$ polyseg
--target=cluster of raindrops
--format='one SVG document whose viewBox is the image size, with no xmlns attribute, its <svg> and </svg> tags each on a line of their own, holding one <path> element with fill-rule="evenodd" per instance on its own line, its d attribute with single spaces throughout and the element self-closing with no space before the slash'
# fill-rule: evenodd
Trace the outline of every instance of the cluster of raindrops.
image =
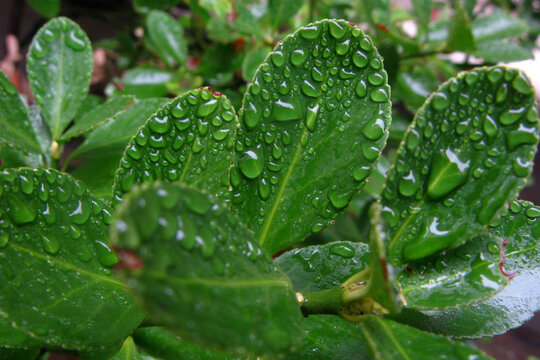
<svg viewBox="0 0 540 360">
<path fill-rule="evenodd" d="M 215 96 L 209 89 L 197 89 L 175 99 L 154 114 L 138 132 L 128 145 L 115 178 L 114 196 L 116 201 L 120 201 L 123 194 L 129 191 L 134 184 L 149 183 L 159 180 L 191 183 L 220 195 L 224 194 L 228 188 L 228 179 L 229 165 L 232 160 L 232 153 L 234 133 L 237 126 L 237 118 L 230 102 L 223 96 Z"/>
<path fill-rule="evenodd" d="M 112 224 L 112 216 L 109 209 L 100 201 L 91 197 L 86 189 L 67 175 L 54 170 L 29 169 L 7 170 L 0 173 L 0 201 L 2 205 L 0 211 L 0 257 L 7 257 L 9 252 L 17 252 L 18 246 L 47 255 L 49 266 L 55 265 L 54 256 L 62 257 L 76 255 L 80 262 L 86 264 L 90 268 L 95 268 L 93 259 L 98 259 L 100 269 L 107 275 L 111 273 L 110 267 L 117 263 L 117 257 L 106 244 L 108 236 L 107 225 Z M 9 261 L 2 261 L 2 272 L 10 279 L 15 275 L 10 266 Z M 31 266 L 29 259 L 25 264 Z M 10 247 L 10 242 L 15 247 Z"/>
<path fill-rule="evenodd" d="M 48 22 L 37 34 L 32 42 L 27 59 L 28 77 L 36 102 L 40 106 L 53 103 L 51 99 L 62 95 L 56 93 L 56 87 L 51 87 L 49 83 L 44 80 L 56 74 L 61 74 L 69 69 L 71 73 L 69 81 L 78 85 L 64 90 L 70 92 L 70 96 L 82 99 L 86 94 L 92 71 L 92 55 L 90 43 L 86 35 L 79 26 L 67 18 L 59 17 Z M 59 55 L 71 50 L 71 56 Z M 70 59 L 71 63 L 64 63 L 65 59 Z M 59 60 L 57 56 L 65 56 Z M 74 106 L 71 104 L 63 104 L 67 106 Z M 43 96 L 50 97 L 44 100 Z"/>
<path fill-rule="evenodd" d="M 492 220 L 508 199 L 514 197 L 524 185 L 532 167 L 535 147 L 538 141 L 538 114 L 531 86 L 522 72 L 501 67 L 479 69 L 461 74 L 442 85 L 419 111 L 401 146 L 393 169 L 389 172 L 387 184 L 383 192 L 383 214 L 395 231 L 406 219 L 427 208 L 443 213 L 459 207 L 472 213 L 461 212 L 462 218 L 454 216 L 438 216 L 430 219 L 409 222 L 406 232 L 400 235 L 411 241 L 420 237 L 446 238 L 440 248 L 460 239 L 462 234 L 471 223 L 486 225 Z M 500 185 L 497 190 L 493 186 Z"/>
<path fill-rule="evenodd" d="M 231 174 L 233 204 L 246 204 L 252 219 L 250 226 L 258 227 L 262 225 L 269 209 L 268 199 L 283 195 L 282 191 L 292 176 L 318 169 L 311 183 L 303 190 L 299 201 L 286 206 L 304 207 L 296 211 L 317 213 L 321 218 L 318 223 L 302 225 L 315 232 L 328 225 L 348 203 L 353 193 L 363 186 L 386 140 L 390 109 L 388 101 L 390 95 L 386 73 L 382 67 L 382 61 L 369 39 L 360 29 L 342 21 L 329 20 L 316 23 L 302 28 L 279 44 L 259 69 L 246 93 L 240 117 L 242 126 L 237 137 L 236 146 L 237 159 Z M 340 150 L 338 145 L 327 151 L 329 143 L 342 144 L 350 142 L 346 149 Z M 328 180 L 334 180 L 335 187 L 328 189 Z M 287 222 L 288 218 L 284 217 L 277 222 Z M 324 161 L 325 166 L 317 166 Z"/>
<path fill-rule="evenodd" d="M 250 239 L 253 235 L 224 206 L 216 205 L 212 197 L 193 188 L 178 184 L 160 184 L 137 192 L 120 206 L 119 217 L 115 227 L 116 236 L 120 246 L 136 249 L 147 266 L 156 266 L 170 274 L 191 272 L 198 276 L 211 273 L 225 277 L 254 276 L 250 269 L 244 263 L 243 268 L 238 264 L 246 262 L 260 269 L 275 268 L 271 257 Z M 197 253 L 196 259 L 203 259 L 201 263 L 188 269 L 183 261 L 178 261 L 178 256 L 183 253 L 186 259 L 193 258 L 192 254 Z"/>
</svg>

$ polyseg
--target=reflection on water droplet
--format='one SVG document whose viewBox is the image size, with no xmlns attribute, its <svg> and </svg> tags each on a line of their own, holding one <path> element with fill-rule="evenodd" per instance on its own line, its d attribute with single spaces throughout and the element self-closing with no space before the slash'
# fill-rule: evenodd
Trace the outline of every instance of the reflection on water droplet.
<svg viewBox="0 0 540 360">
<path fill-rule="evenodd" d="M 330 247 L 330 252 L 333 254 L 346 258 L 351 258 L 355 255 L 355 251 L 353 247 L 351 245 L 344 243 L 336 243 Z"/>
<path fill-rule="evenodd" d="M 7 201 L 7 208 L 5 209 L 8 215 L 15 225 L 20 225 L 30 223 L 34 221 L 36 217 L 36 211 L 35 206 L 20 199 L 14 194 L 9 193 L 4 195 Z"/>
<path fill-rule="evenodd" d="M 240 170 L 245 177 L 252 179 L 257 178 L 261 174 L 263 167 L 264 163 L 264 159 L 262 155 L 262 151 L 260 147 L 252 150 L 245 151 L 240 158 L 238 163 Z"/>
<path fill-rule="evenodd" d="M 430 198 L 435 199 L 439 199 L 445 196 L 453 190 L 462 185 L 468 179 L 468 172 L 470 165 L 470 160 L 465 161 L 461 160 L 455 152 L 451 149 L 447 149 L 442 153 L 436 153 L 433 157 L 430 174 L 428 181 L 427 193 Z"/>
<path fill-rule="evenodd" d="M 329 198 L 333 206 L 338 209 L 341 209 L 347 206 L 351 197 L 351 194 L 347 193 L 342 193 L 336 190 L 331 190 L 328 195 Z"/>
<path fill-rule="evenodd" d="M 66 39 L 66 44 L 72 49 L 78 51 L 85 49 L 86 45 L 87 45 L 83 34 L 75 30 L 71 30 L 68 35 Z"/>
<path fill-rule="evenodd" d="M 41 235 L 44 250 L 48 253 L 53 255 L 57 253 L 59 251 L 60 247 L 60 243 L 55 238 L 51 237 L 47 237 L 43 235 Z"/>
<path fill-rule="evenodd" d="M 345 34 L 346 30 L 345 26 L 340 23 L 336 22 L 338 21 L 331 20 L 330 22 L 329 20 L 329 27 L 331 35 L 335 38 L 338 39 L 342 38 Z"/>
<path fill-rule="evenodd" d="M 299 105 L 296 100 L 292 99 L 287 101 L 280 99 L 273 104 L 272 112 L 273 120 L 278 121 L 285 121 L 298 120 L 302 118 L 303 116 L 302 106 Z"/>
<path fill-rule="evenodd" d="M 401 195 L 408 197 L 409 197 L 415 194 L 419 186 L 419 182 L 417 178 L 412 170 L 410 170 L 406 175 L 401 177 L 398 184 L 398 189 Z"/>
</svg>

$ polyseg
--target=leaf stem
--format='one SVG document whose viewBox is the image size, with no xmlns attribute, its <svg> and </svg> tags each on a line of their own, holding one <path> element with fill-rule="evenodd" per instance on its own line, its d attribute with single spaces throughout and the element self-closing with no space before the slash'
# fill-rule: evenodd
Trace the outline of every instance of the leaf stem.
<svg viewBox="0 0 540 360">
<path fill-rule="evenodd" d="M 339 314 L 342 309 L 342 298 L 343 290 L 341 286 L 334 288 L 311 292 L 297 293 L 297 297 L 299 301 L 303 315 L 306 316 L 313 314 Z"/>
</svg>

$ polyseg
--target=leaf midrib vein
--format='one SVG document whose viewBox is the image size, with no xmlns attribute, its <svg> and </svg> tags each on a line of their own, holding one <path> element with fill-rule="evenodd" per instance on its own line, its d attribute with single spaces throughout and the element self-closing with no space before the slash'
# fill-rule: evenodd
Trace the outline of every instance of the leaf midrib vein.
<svg viewBox="0 0 540 360">
<path fill-rule="evenodd" d="M 64 49 L 65 51 L 64 42 L 64 33 L 62 30 L 60 33 L 60 38 L 59 45 L 60 43 L 59 60 L 58 66 L 57 87 L 57 94 L 55 105 L 55 110 L 54 127 L 53 136 L 57 138 L 60 134 L 60 109 L 62 102 L 62 98 L 61 93 L 63 89 L 63 83 L 62 81 L 63 77 L 64 55 Z"/>
</svg>

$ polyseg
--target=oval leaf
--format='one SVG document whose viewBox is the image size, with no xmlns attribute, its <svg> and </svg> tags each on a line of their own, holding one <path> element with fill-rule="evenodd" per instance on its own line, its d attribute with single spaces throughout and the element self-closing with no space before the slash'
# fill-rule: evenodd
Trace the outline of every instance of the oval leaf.
<svg viewBox="0 0 540 360">
<path fill-rule="evenodd" d="M 538 140 L 538 115 L 534 92 L 524 74 L 518 71 L 501 67 L 479 69 L 461 74 L 442 85 L 418 112 L 399 149 L 382 196 L 383 214 L 389 221 L 391 238 L 388 244 L 389 256 L 392 261 L 403 260 L 407 261 L 421 259 L 448 248 L 455 248 L 479 233 L 500 214 L 507 202 L 515 198 L 526 183 L 531 170 Z"/>
<path fill-rule="evenodd" d="M 145 23 L 148 31 L 148 35 L 153 48 L 157 51 L 161 58 L 166 62 L 168 66 L 172 66 L 175 64 L 183 65 L 186 61 L 188 52 L 187 45 L 183 37 L 183 28 L 174 18 L 165 12 L 154 10 L 149 13 Z"/>
<path fill-rule="evenodd" d="M 76 114 L 78 108 L 88 92 L 93 64 L 92 48 L 89 40 L 83 30 L 71 20 L 60 16 L 48 22 L 40 29 L 32 41 L 27 58 L 27 69 L 30 87 L 43 116 L 49 124 L 54 138 L 58 138 Z"/>
<path fill-rule="evenodd" d="M 41 149 L 35 135 L 26 109 L 15 86 L 1 70 L 0 72 L 0 142 L 8 144 L 26 152 L 41 153 Z"/>
<path fill-rule="evenodd" d="M 136 99 L 132 96 L 117 96 L 94 108 L 90 111 L 82 115 L 81 119 L 77 119 L 72 127 L 60 137 L 57 140 L 67 141 L 73 137 L 77 137 L 99 126 L 109 120 L 117 116 L 126 110 L 129 105 Z"/>
<path fill-rule="evenodd" d="M 477 338 L 497 335 L 519 326 L 532 317 L 536 311 L 540 311 L 540 289 L 537 285 L 540 281 L 540 259 L 538 255 L 540 248 L 540 208 L 525 201 L 515 201 L 510 206 L 510 211 L 504 216 L 499 224 L 487 230 L 486 235 L 495 238 L 503 238 L 507 243 L 505 247 L 505 262 L 501 262 L 499 266 L 511 279 L 508 285 L 500 292 L 490 299 L 467 306 L 463 306 L 443 311 L 404 311 L 397 319 L 428 330 L 437 333 L 459 337 Z"/>
<path fill-rule="evenodd" d="M 215 204 L 211 196 L 179 183 L 159 184 L 135 190 L 118 208 L 112 237 L 118 245 L 137 251 L 143 264 L 141 269 L 127 273 L 130 284 L 140 300 L 148 310 L 154 323 L 168 327 L 187 339 L 216 348 L 243 354 L 247 353 L 273 355 L 285 352 L 302 341 L 302 316 L 291 283 L 272 261 L 271 257 L 252 240 L 252 234 L 225 207 Z"/>
<path fill-rule="evenodd" d="M 68 175 L 51 170 L 36 170 L 22 169 L 0 172 L 0 256 L 0 312 L 14 326 L 49 345 L 72 349 L 91 349 L 109 346 L 122 341 L 142 320 L 143 315 L 133 302 L 123 284 L 111 276 L 111 266 L 118 260 L 107 246 L 107 224 L 112 222 L 108 207 L 93 197 Z"/>
<path fill-rule="evenodd" d="M 237 153 L 236 164 L 231 173 L 231 182 L 233 186 L 232 205 L 240 217 L 255 233 L 258 243 L 271 252 L 278 251 L 302 240 L 310 233 L 317 232 L 329 224 L 348 204 L 351 198 L 365 183 L 387 139 L 390 120 L 389 90 L 386 73 L 382 68 L 382 61 L 370 40 L 361 30 L 343 21 L 325 20 L 300 29 L 277 46 L 258 70 L 246 93 L 240 113 L 241 126 L 236 147 Z"/>
<path fill-rule="evenodd" d="M 153 115 L 131 140 L 127 146 L 116 175 L 112 199 L 117 202 L 133 185 L 156 180 L 175 181 L 189 183 L 224 198 L 228 191 L 228 175 L 231 161 L 234 135 L 237 125 L 237 119 L 233 107 L 225 96 L 215 95 L 208 89 L 197 89 L 175 99 Z"/>
</svg>

